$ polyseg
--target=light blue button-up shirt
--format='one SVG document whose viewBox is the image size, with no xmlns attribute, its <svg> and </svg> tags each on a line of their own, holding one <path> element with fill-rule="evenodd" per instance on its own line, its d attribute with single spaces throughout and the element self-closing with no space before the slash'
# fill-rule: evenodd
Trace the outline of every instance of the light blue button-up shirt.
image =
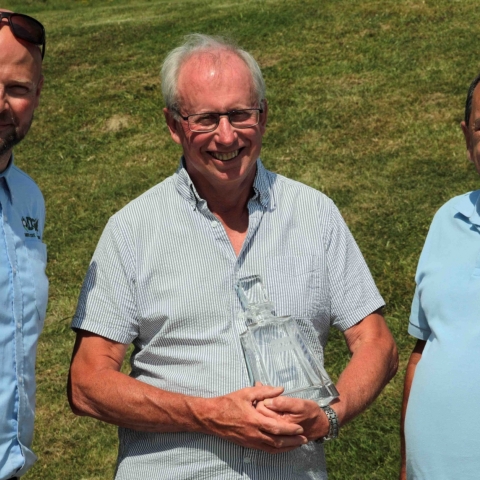
<svg viewBox="0 0 480 480">
<path fill-rule="evenodd" d="M 36 457 L 30 448 L 32 443 L 34 423 L 35 399 L 35 363 L 37 343 L 45 319 L 48 290 L 48 280 L 45 273 L 46 261 L 46 247 L 42 240 L 45 217 L 44 201 L 40 191 L 32 179 L 14 165 L 12 156 L 10 164 L 0 175 L 0 480 L 22 475 L 34 464 Z"/>
</svg>

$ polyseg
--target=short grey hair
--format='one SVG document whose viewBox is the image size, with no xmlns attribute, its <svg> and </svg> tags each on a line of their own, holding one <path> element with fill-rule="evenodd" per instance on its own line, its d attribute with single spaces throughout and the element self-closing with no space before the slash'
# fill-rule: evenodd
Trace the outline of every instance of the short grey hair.
<svg viewBox="0 0 480 480">
<path fill-rule="evenodd" d="M 260 106 L 265 98 L 266 88 L 262 73 L 258 64 L 251 54 L 240 48 L 230 40 L 223 37 L 195 33 L 186 36 L 183 44 L 170 52 L 167 56 L 161 68 L 161 74 L 162 92 L 166 107 L 171 110 L 177 110 L 179 106 L 178 91 L 177 92 L 179 71 L 184 63 L 195 54 L 205 52 L 217 52 L 226 50 L 236 55 L 243 60 L 251 73 L 255 95 L 259 105 Z"/>
</svg>

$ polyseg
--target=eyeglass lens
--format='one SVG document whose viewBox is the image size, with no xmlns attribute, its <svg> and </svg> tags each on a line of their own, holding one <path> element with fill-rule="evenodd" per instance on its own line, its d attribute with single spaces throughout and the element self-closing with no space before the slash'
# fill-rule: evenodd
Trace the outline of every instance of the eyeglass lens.
<svg viewBox="0 0 480 480">
<path fill-rule="evenodd" d="M 255 109 L 247 110 L 233 111 L 228 113 L 228 117 L 231 125 L 236 128 L 246 128 L 255 126 L 258 122 L 259 116 L 259 111 Z M 199 131 L 205 131 L 214 130 L 218 126 L 221 114 L 216 113 L 211 113 L 207 114 L 192 115 L 188 118 L 190 130 Z"/>
</svg>

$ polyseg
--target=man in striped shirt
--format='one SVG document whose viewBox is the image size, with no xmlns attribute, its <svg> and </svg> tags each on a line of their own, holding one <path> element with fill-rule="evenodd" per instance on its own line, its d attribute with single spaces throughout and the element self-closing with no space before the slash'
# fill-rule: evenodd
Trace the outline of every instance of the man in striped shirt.
<svg viewBox="0 0 480 480">
<path fill-rule="evenodd" d="M 164 113 L 172 139 L 182 147 L 183 155 L 177 172 L 133 201 L 111 218 L 100 240 L 87 273 L 72 326 L 77 333 L 69 380 L 69 397 L 73 412 L 118 425 L 120 444 L 115 479 L 327 479 L 322 439 L 337 435 L 339 426 L 351 420 L 371 403 L 397 370 L 396 346 L 380 312 L 383 303 L 357 245 L 332 201 L 316 190 L 265 170 L 259 158 L 268 113 L 265 86 L 259 67 L 251 55 L 222 39 L 196 34 L 168 55 L 162 69 L 162 88 L 166 105 Z M 279 315 L 293 315 L 315 351 L 321 356 L 331 325 L 342 331 L 353 357 L 336 384 L 340 394 L 328 414 L 313 401 L 282 396 L 282 387 L 251 386 L 238 337 L 247 328 L 235 287 L 240 278 L 260 274 Z M 130 376 L 119 371 L 129 345 L 134 343 Z"/>
</svg>

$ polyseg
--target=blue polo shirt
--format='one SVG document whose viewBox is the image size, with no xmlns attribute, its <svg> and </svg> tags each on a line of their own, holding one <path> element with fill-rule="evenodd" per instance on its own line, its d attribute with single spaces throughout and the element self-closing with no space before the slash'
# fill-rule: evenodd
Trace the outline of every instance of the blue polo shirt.
<svg viewBox="0 0 480 480">
<path fill-rule="evenodd" d="M 12 156 L 9 166 L 0 175 L 0 480 L 22 475 L 32 466 L 36 458 L 30 448 L 32 443 L 34 423 L 35 397 L 35 363 L 37 342 L 45 319 L 48 289 L 48 281 L 45 274 L 46 260 L 46 247 L 42 240 L 45 217 L 44 201 L 40 191 L 32 179 L 14 165 Z"/>
<path fill-rule="evenodd" d="M 434 217 L 420 258 L 416 276 L 417 286 L 412 306 L 409 329 L 410 334 L 427 342 L 421 359 L 416 368 L 408 404 L 405 425 L 407 456 L 407 474 L 409 480 L 478 480 L 480 473 L 480 189 L 452 199 L 443 206 Z"/>
</svg>

